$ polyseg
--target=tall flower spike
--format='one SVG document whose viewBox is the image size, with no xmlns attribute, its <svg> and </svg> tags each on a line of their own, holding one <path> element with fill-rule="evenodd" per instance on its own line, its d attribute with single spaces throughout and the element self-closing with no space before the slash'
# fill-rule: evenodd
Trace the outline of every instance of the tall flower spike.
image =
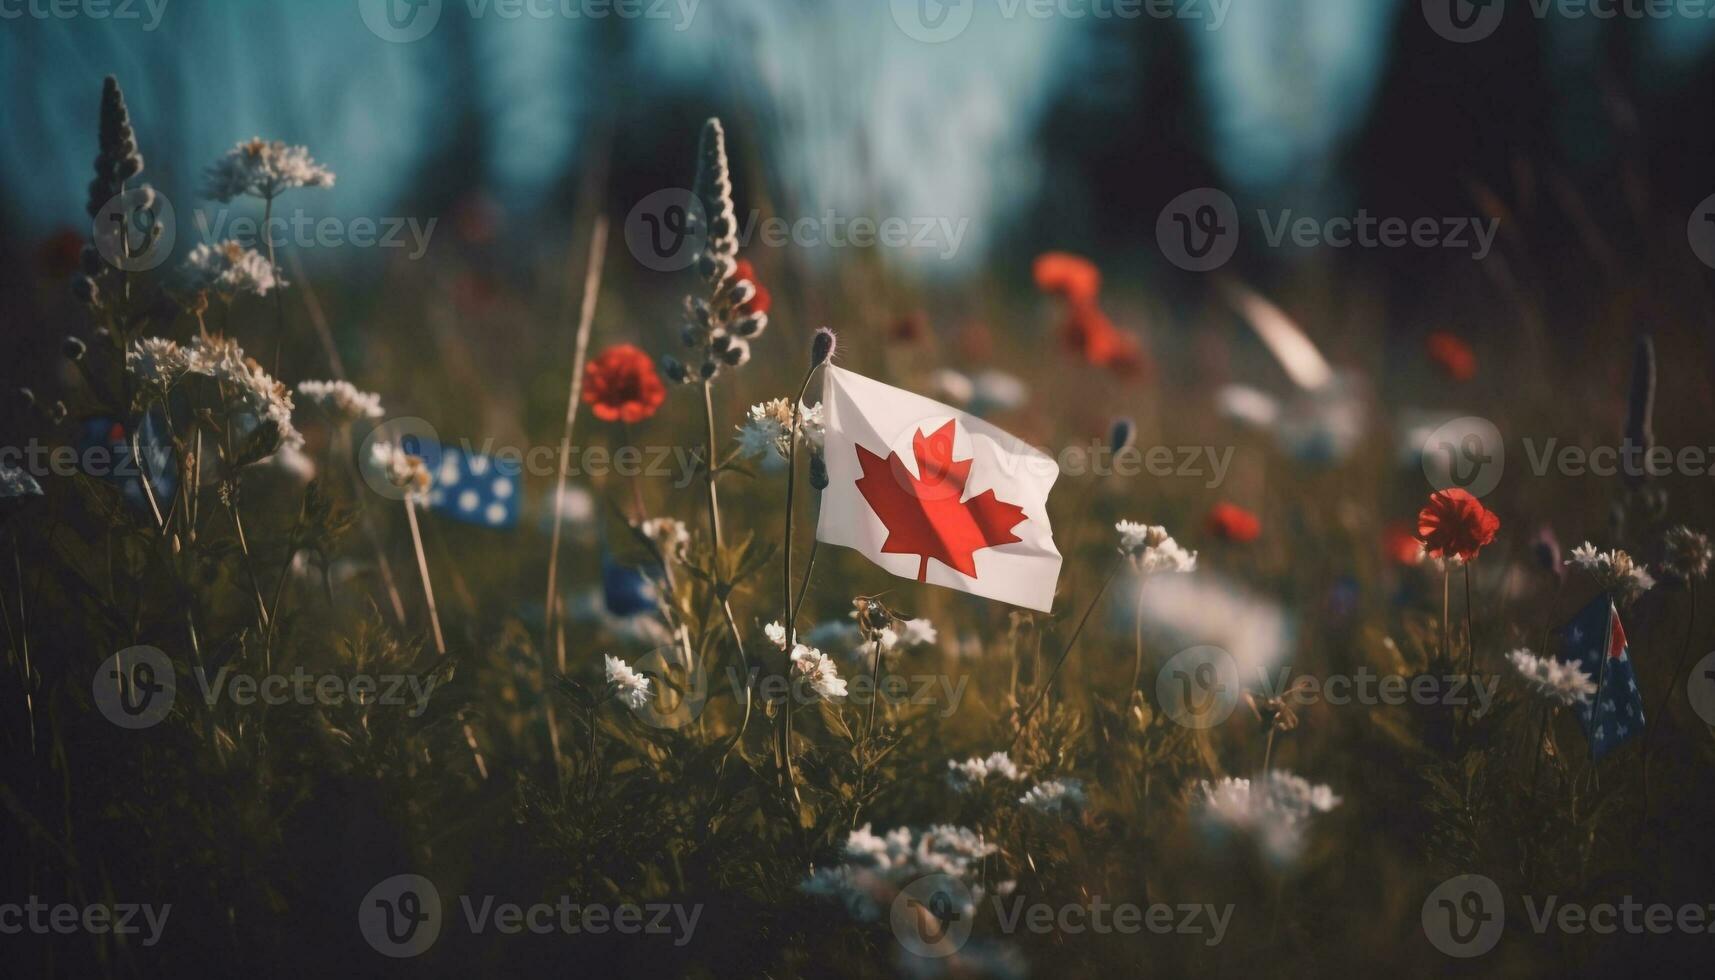
<svg viewBox="0 0 1715 980">
<path fill-rule="evenodd" d="M 109 76 L 104 80 L 100 109 L 98 153 L 94 163 L 95 176 L 89 186 L 88 213 L 92 218 L 98 216 L 108 201 L 122 192 L 126 181 L 140 174 L 144 166 L 122 92 L 115 76 Z"/>
<path fill-rule="evenodd" d="M 737 256 L 736 219 L 732 198 L 732 186 L 723 128 L 718 118 L 711 118 L 705 123 L 700 140 L 694 193 L 702 207 L 708 224 L 707 239 L 703 254 L 699 259 L 699 270 L 711 287 L 721 286 L 733 272 Z"/>
</svg>

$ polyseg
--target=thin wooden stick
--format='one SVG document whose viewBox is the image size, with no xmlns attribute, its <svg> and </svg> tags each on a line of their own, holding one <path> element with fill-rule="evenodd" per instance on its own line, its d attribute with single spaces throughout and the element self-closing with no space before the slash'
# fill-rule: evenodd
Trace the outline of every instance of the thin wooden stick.
<svg viewBox="0 0 1715 980">
<path fill-rule="evenodd" d="M 582 303 L 576 337 L 574 359 L 560 450 L 558 479 L 554 499 L 554 512 L 544 610 L 544 650 L 547 647 L 557 609 L 557 565 L 562 536 L 565 490 L 569 475 L 573 430 L 582 395 L 584 369 L 602 275 L 608 229 L 606 216 L 597 216 L 593 225 L 584 281 Z M 558 670 L 563 674 L 568 669 L 563 649 L 558 655 Z"/>
<path fill-rule="evenodd" d="M 414 495 L 408 492 L 404 500 L 410 530 L 428 609 L 437 655 L 446 656 L 447 650 L 438 615 L 438 611 L 420 529 L 415 510 Z"/>
</svg>

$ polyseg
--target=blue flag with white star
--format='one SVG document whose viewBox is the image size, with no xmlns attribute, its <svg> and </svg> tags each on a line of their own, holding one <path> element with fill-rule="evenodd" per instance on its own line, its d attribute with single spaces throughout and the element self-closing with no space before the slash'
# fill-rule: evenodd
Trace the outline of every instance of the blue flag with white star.
<svg viewBox="0 0 1715 980">
<path fill-rule="evenodd" d="M 519 522 L 522 483 L 522 464 L 519 460 L 503 459 L 449 445 L 434 447 L 421 446 L 416 454 L 425 460 L 433 479 L 429 495 L 429 508 L 432 512 L 461 522 L 494 529 L 512 529 Z"/>
<path fill-rule="evenodd" d="M 1590 743 L 1592 758 L 1598 761 L 1629 738 L 1640 733 L 1645 723 L 1643 700 L 1629 655 L 1627 640 L 1618 612 L 1609 596 L 1603 593 L 1586 606 L 1561 630 L 1564 643 L 1563 658 L 1578 663 L 1598 686 L 1596 695 L 1588 701 L 1577 705 L 1576 710 Z"/>
</svg>

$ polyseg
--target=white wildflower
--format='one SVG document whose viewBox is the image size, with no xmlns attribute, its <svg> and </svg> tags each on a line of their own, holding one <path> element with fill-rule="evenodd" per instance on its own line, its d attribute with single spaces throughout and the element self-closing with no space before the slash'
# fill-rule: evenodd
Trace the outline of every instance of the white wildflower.
<svg viewBox="0 0 1715 980">
<path fill-rule="evenodd" d="M 191 352 L 170 339 L 155 337 L 135 339 L 126 353 L 126 369 L 140 385 L 157 395 L 164 394 L 195 369 L 195 363 Z"/>
<path fill-rule="evenodd" d="M 929 874 L 945 874 L 960 881 L 968 887 L 972 903 L 953 912 L 970 914 L 984 893 L 979 880 L 983 858 L 998 850 L 974 831 L 958 826 L 938 825 L 916 834 L 909 828 L 898 828 L 878 837 L 867 824 L 848 835 L 842 864 L 817 870 L 799 885 L 806 894 L 839 900 L 855 920 L 877 921 L 904 887 Z"/>
<path fill-rule="evenodd" d="M 262 254 L 232 239 L 213 244 L 203 243 L 195 246 L 186 258 L 182 269 L 192 289 L 209 289 L 228 297 L 244 294 L 262 296 L 286 284 Z"/>
<path fill-rule="evenodd" d="M 1599 552 L 1592 543 L 1586 542 L 1573 550 L 1570 557 L 1565 563 L 1589 572 L 1604 591 L 1610 592 L 1621 605 L 1628 604 L 1656 585 L 1654 577 L 1625 551 L 1617 549 L 1606 552 Z"/>
<path fill-rule="evenodd" d="M 792 403 L 789 399 L 779 398 L 754 405 L 749 409 L 747 421 L 738 427 L 741 456 L 752 459 L 766 457 L 772 461 L 782 461 L 789 455 L 792 418 Z M 821 447 L 825 440 L 825 418 L 822 404 L 800 406 L 799 428 L 800 438 L 811 447 Z"/>
<path fill-rule="evenodd" d="M 605 675 L 611 692 L 623 703 L 632 710 L 640 709 L 649 703 L 651 695 L 651 683 L 649 678 L 636 672 L 631 666 L 611 655 L 605 655 Z"/>
<path fill-rule="evenodd" d="M 937 642 L 938 636 L 937 630 L 927 618 L 917 618 L 904 621 L 902 625 L 899 640 L 905 647 L 912 648 L 931 645 Z"/>
<path fill-rule="evenodd" d="M 639 528 L 642 534 L 653 542 L 660 551 L 664 559 L 683 563 L 687 555 L 690 543 L 690 533 L 686 525 L 674 518 L 662 517 L 645 520 Z"/>
<path fill-rule="evenodd" d="M 1008 752 L 996 752 L 986 757 L 973 757 L 961 762 L 949 759 L 948 783 L 951 787 L 960 792 L 969 792 L 985 784 L 990 777 L 1014 781 L 1021 779 L 1025 773 L 1010 759 Z"/>
<path fill-rule="evenodd" d="M 1509 660 L 1535 694 L 1565 706 L 1586 702 L 1597 693 L 1597 685 L 1579 665 L 1533 654 L 1530 650 L 1521 648 L 1507 653 Z"/>
<path fill-rule="evenodd" d="M 371 443 L 369 464 L 394 486 L 410 494 L 420 496 L 427 494 L 433 483 L 433 477 L 422 458 L 407 452 L 395 442 L 385 439 L 377 439 Z"/>
<path fill-rule="evenodd" d="M 1315 814 L 1328 812 L 1341 803 L 1328 786 L 1314 784 L 1285 770 L 1275 770 L 1256 780 L 1227 777 L 1214 782 L 1201 781 L 1193 801 L 1193 815 L 1207 830 L 1242 833 L 1254 839 L 1268 857 L 1281 862 L 1293 860 L 1302 852 L 1310 822 Z"/>
<path fill-rule="evenodd" d="M 1070 777 L 1045 781 L 1033 787 L 1019 799 L 1020 804 L 1044 814 L 1075 819 L 1086 808 L 1088 800 L 1082 781 Z"/>
<path fill-rule="evenodd" d="M 364 419 L 375 419 L 383 417 L 384 412 L 379 395 L 362 391 L 346 381 L 311 381 L 299 382 L 296 391 L 307 403 L 315 406 L 337 422 L 349 423 Z"/>
<path fill-rule="evenodd" d="M 204 196 L 224 203 L 240 195 L 269 200 L 286 190 L 301 187 L 330 187 L 334 185 L 335 174 L 309 157 L 308 148 L 256 138 L 236 145 L 205 170 Z"/>
<path fill-rule="evenodd" d="M 829 700 L 846 697 L 848 683 L 839 677 L 834 662 L 819 650 L 799 644 L 795 646 L 791 654 L 793 680 L 802 680 L 821 698 Z"/>
<path fill-rule="evenodd" d="M 778 648 L 784 650 L 787 645 L 786 628 L 778 621 L 767 624 L 764 628 L 764 632 L 769 641 Z"/>
<path fill-rule="evenodd" d="M 303 438 L 292 423 L 293 402 L 289 391 L 252 360 L 246 358 L 237 344 L 224 338 L 197 337 L 189 348 L 192 372 L 208 375 L 220 383 L 229 414 L 247 419 L 249 424 L 243 438 L 253 438 L 259 430 L 267 435 L 254 458 L 266 458 L 283 446 L 302 448 Z"/>
<path fill-rule="evenodd" d="M 1129 521 L 1120 521 L 1115 526 L 1120 536 L 1119 550 L 1140 574 L 1151 574 L 1159 571 L 1182 573 L 1194 571 L 1198 554 L 1184 550 L 1163 528 Z"/>
</svg>

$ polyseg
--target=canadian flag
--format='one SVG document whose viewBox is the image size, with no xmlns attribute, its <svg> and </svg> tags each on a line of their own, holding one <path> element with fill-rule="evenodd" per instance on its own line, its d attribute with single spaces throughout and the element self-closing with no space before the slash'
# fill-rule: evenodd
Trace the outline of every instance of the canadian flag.
<svg viewBox="0 0 1715 980">
<path fill-rule="evenodd" d="M 1053 459 L 989 423 L 931 399 L 828 365 L 824 384 L 825 453 L 829 484 L 823 493 L 817 535 L 821 541 L 854 549 L 891 573 L 1042 611 L 1050 611 L 1062 560 L 1054 544 L 1045 504 L 1060 471 Z"/>
</svg>

